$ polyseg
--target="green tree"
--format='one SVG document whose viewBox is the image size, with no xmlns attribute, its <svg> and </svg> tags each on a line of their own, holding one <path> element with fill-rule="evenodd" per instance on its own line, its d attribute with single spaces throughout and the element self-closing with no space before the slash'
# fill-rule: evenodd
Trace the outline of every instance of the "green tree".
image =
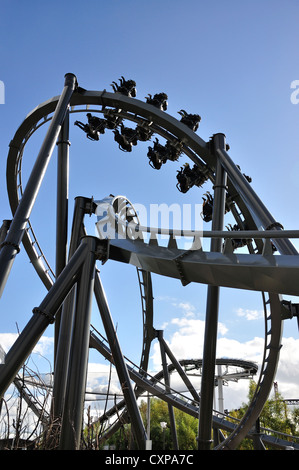
<svg viewBox="0 0 299 470">
<path fill-rule="evenodd" d="M 162 450 L 164 445 L 166 450 L 172 450 L 173 446 L 169 420 L 169 415 L 167 403 L 157 398 L 152 398 L 150 401 L 150 437 L 152 441 L 152 448 L 156 450 Z M 174 411 L 179 449 L 182 450 L 193 450 L 197 448 L 196 438 L 198 430 L 198 420 L 191 416 L 176 408 L 175 407 Z M 142 401 L 140 408 L 141 414 L 147 427 L 147 402 Z M 167 422 L 167 428 L 163 431 L 160 422 Z"/>
<path fill-rule="evenodd" d="M 259 418 L 260 426 L 266 428 L 295 436 L 298 435 L 299 421 L 299 410 L 297 407 L 292 411 L 289 410 L 286 403 L 285 403 L 281 394 L 277 392 L 273 398 L 267 400 L 261 413 Z M 239 410 L 236 410 L 229 413 L 230 416 L 240 419 L 244 416 L 254 395 L 256 387 L 256 383 L 252 380 L 250 382 L 248 396 L 248 404 L 243 404 Z M 242 443 L 240 447 L 241 450 L 249 449 L 253 449 L 253 444 L 250 439 L 245 439 Z"/>
<path fill-rule="evenodd" d="M 260 426 L 266 428 L 295 436 L 299 436 L 299 408 L 289 410 L 281 395 L 277 393 L 274 398 L 268 399 L 260 416 Z M 170 427 L 168 406 L 166 402 L 157 398 L 151 398 L 150 403 L 150 436 L 153 450 L 173 450 L 173 445 Z M 181 450 L 197 450 L 198 420 L 180 410 L 175 408 L 174 411 L 179 448 Z M 116 449 L 134 448 L 134 445 L 129 424 L 124 424 L 119 431 L 114 434 L 105 444 L 114 445 Z M 256 386 L 255 381 L 249 382 L 248 403 L 243 403 L 240 409 L 229 412 L 229 416 L 239 419 L 243 417 L 246 412 L 255 392 Z M 140 405 L 140 411 L 146 430 L 147 428 L 147 401 L 142 401 Z M 241 450 L 253 449 L 253 443 L 251 439 L 244 439 L 239 448 Z M 160 422 L 167 422 L 167 428 L 163 431 Z"/>
</svg>

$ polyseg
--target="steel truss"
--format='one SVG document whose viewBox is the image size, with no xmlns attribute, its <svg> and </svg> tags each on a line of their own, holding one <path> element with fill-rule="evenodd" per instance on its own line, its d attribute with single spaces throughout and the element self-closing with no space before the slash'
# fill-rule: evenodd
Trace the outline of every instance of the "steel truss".
<svg viewBox="0 0 299 470">
<path fill-rule="evenodd" d="M 235 449 L 256 423 L 271 389 L 277 366 L 281 344 L 282 316 L 288 317 L 288 309 L 282 301 L 281 294 L 298 295 L 299 256 L 288 238 L 299 238 L 299 231 L 284 231 L 253 191 L 249 183 L 229 157 L 224 134 L 215 134 L 207 144 L 188 126 L 165 113 L 165 108 L 142 102 L 122 93 L 117 87 L 113 94 L 106 91 L 88 91 L 79 87 L 75 76 L 67 73 L 62 93 L 35 108 L 22 123 L 11 142 L 7 163 L 7 188 L 13 216 L 12 221 L 4 221 L 0 233 L 1 246 L 0 259 L 0 295 L 2 292 L 22 242 L 31 261 L 48 292 L 41 304 L 33 310 L 32 318 L 6 356 L 5 363 L 0 366 L 0 396 L 2 397 L 49 324 L 55 322 L 55 376 L 53 394 L 53 416 L 61 420 L 60 449 L 79 449 L 89 346 L 94 347 L 115 364 L 120 382 L 123 386 L 124 400 L 138 447 L 145 448 L 147 437 L 137 405 L 136 397 L 146 389 L 157 392 L 154 378 L 145 381 L 150 343 L 157 334 L 160 343 L 165 386 L 159 392 L 169 404 L 169 413 L 173 416 L 173 405 L 186 409 L 186 405 L 171 397 L 166 355 L 182 375 L 195 401 L 198 396 L 180 365 L 165 343 L 162 332 L 155 332 L 152 323 L 152 299 L 151 272 L 180 279 L 183 285 L 193 282 L 208 284 L 204 354 L 202 366 L 202 382 L 199 405 L 187 408 L 199 417 L 199 450 L 211 449 L 211 427 L 229 430 L 229 437 L 217 444 L 216 449 Z M 151 232 L 151 240 L 147 244 L 142 237 L 105 240 L 86 235 L 83 221 L 85 213 L 95 213 L 96 205 L 92 199 L 76 198 L 69 254 L 66 253 L 68 206 L 69 112 L 85 112 L 87 106 L 91 112 L 101 113 L 136 123 L 151 134 L 157 134 L 167 139 L 174 148 L 185 154 L 214 185 L 214 203 L 211 233 L 193 234 L 197 243 L 202 235 L 211 237 L 211 251 L 178 249 L 175 242 L 176 233 L 170 233 L 168 247 L 158 246 L 154 229 L 135 224 L 135 230 Z M 212 403 L 215 374 L 219 292 L 221 286 L 262 291 L 265 309 L 265 347 L 263 364 L 254 398 L 241 422 L 233 427 L 224 420 L 219 421 L 213 416 Z M 123 357 L 96 264 L 97 259 L 103 263 L 110 259 L 134 265 L 137 269 L 143 302 L 144 338 L 140 372 L 134 375 Z M 51 269 L 38 242 L 30 222 L 30 215 L 56 143 L 58 147 L 56 254 L 56 273 Z M 48 121 L 49 127 L 26 187 L 22 187 L 21 174 L 24 149 L 32 134 Z M 228 206 L 239 226 L 237 238 L 246 239 L 249 254 L 234 255 L 232 243 L 237 233 L 223 231 L 224 215 Z M 91 329 L 90 320 L 91 298 L 94 291 L 110 348 L 105 348 Z M 173 443 L 177 447 L 176 429 L 173 424 Z M 281 256 L 274 256 L 272 249 L 273 243 Z M 130 381 L 133 374 L 136 384 L 134 391 Z M 120 216 L 113 207 L 115 219 Z M 271 313 L 267 315 L 267 302 Z"/>
</svg>

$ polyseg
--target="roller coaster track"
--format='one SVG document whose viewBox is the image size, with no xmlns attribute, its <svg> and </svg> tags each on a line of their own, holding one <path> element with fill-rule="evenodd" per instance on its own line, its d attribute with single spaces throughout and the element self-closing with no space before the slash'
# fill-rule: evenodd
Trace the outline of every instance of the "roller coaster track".
<svg viewBox="0 0 299 470">
<path fill-rule="evenodd" d="M 216 360 L 216 365 L 223 365 L 229 368 L 229 366 L 238 368 L 238 371 L 232 374 L 224 374 L 228 379 L 232 377 L 236 379 L 252 377 L 258 372 L 258 366 L 253 362 L 236 359 L 224 359 L 220 358 Z M 90 346 L 98 351 L 111 362 L 112 361 L 112 357 L 111 353 L 106 345 L 107 341 L 93 326 L 92 328 L 90 342 Z M 164 379 L 164 371 L 162 370 L 153 376 L 151 376 L 144 370 L 140 367 L 137 372 L 143 377 L 149 377 L 150 381 L 152 385 L 156 384 L 164 389 L 162 396 L 160 388 L 155 395 L 162 399 L 163 399 L 164 395 L 169 394 L 169 390 L 166 391 L 165 384 L 161 383 Z M 112 418 L 125 408 L 126 404 L 124 399 L 116 404 L 102 415 L 98 421 L 102 423 Z M 182 359 L 179 362 L 186 371 L 197 370 L 202 368 L 202 359 Z M 122 422 L 126 422 L 127 418 L 126 410 L 122 415 L 122 419 L 116 422 L 107 430 L 102 438 L 103 439 L 114 433 L 116 428 L 118 429 Z M 193 400 L 187 399 L 184 395 L 180 394 L 178 396 L 182 395 L 183 403 L 188 402 L 199 407 L 200 399 L 198 395 L 196 399 L 193 395 Z M 145 387 L 140 385 L 134 391 L 137 398 L 144 393 Z M 172 363 L 166 365 L 170 374 L 178 370 L 176 365 Z M 131 371 L 131 377 L 134 381 L 134 370 L 136 370 L 136 366 L 130 360 L 126 359 L 127 362 L 133 365 L 133 371 Z M 172 395 L 177 395 L 176 391 L 172 389 Z"/>
<path fill-rule="evenodd" d="M 208 256 L 220 256 L 221 260 L 217 266 L 220 272 L 224 263 L 225 254 L 203 253 L 202 250 L 180 251 L 174 248 L 170 249 L 149 244 L 147 245 L 143 242 L 144 236 L 137 240 L 128 239 L 116 240 L 111 240 L 110 258 L 122 262 L 130 263 L 149 271 L 168 276 L 182 278 L 183 272 L 183 281 L 187 282 L 185 273 L 188 273 L 188 280 L 210 284 L 221 282 L 230 287 L 245 287 L 239 270 L 236 278 L 231 272 L 229 276 L 221 276 L 216 280 L 206 276 L 211 276 L 211 272 L 207 273 L 207 269 L 198 270 L 199 259 L 203 256 L 203 264 L 205 268 L 209 267 L 212 272 L 211 266 L 207 261 Z M 266 334 L 264 356 L 260 377 L 252 403 L 242 421 L 225 442 L 227 448 L 238 445 L 248 432 L 259 415 L 269 393 L 269 386 L 275 375 L 281 339 L 281 307 L 280 296 L 270 293 L 268 303 L 263 292 L 265 327 Z M 107 211 L 107 215 L 97 223 L 100 237 L 102 233 L 101 227 L 110 223 L 116 218 L 116 214 Z M 263 281 L 254 269 L 255 275 L 259 279 L 253 278 L 253 285 L 248 281 L 247 288 L 256 289 L 256 281 L 260 288 Z M 195 269 L 184 266 L 185 256 L 190 263 L 190 259 L 195 258 Z M 267 264 L 265 255 L 261 255 L 261 261 L 260 266 L 263 271 Z M 257 260 L 259 255 L 242 255 L 250 257 L 252 262 Z M 247 273 L 251 263 L 243 262 L 244 269 Z M 155 232 L 155 230 L 139 227 L 140 231 Z M 267 313 L 266 303 L 270 304 L 271 314 Z M 178 270 L 176 260 L 180 258 L 180 267 Z M 267 282 L 267 276 L 263 272 L 261 276 Z M 193 276 L 205 276 L 204 281 Z M 278 292 L 285 291 L 283 287 L 279 286 Z M 236 266 L 240 267 L 243 261 L 239 261 Z M 173 230 L 170 234 L 170 238 L 174 238 Z M 138 233 L 136 226 L 133 233 Z M 105 212 L 101 209 L 100 213 Z"/>
<path fill-rule="evenodd" d="M 163 372 L 160 372 L 154 376 L 150 375 L 147 371 L 141 369 L 131 361 L 126 358 L 128 370 L 131 378 L 139 387 L 139 392 L 136 396 L 141 396 L 145 391 L 163 400 L 184 412 L 189 414 L 194 417 L 198 418 L 200 403 L 189 397 L 172 389 L 170 392 L 165 390 L 165 386 L 161 379 L 163 379 Z M 263 443 L 282 449 L 288 446 L 292 446 L 296 449 L 299 449 L 299 444 L 294 436 L 287 436 L 293 440 L 282 439 L 269 434 L 281 434 L 271 430 L 267 430 L 267 434 L 263 434 L 263 428 L 261 431 Z M 90 338 L 90 346 L 99 351 L 108 361 L 113 362 L 113 358 L 105 339 L 100 333 L 93 329 Z M 232 433 L 239 427 L 233 422 L 232 418 L 217 412 L 218 416 L 213 416 L 213 427 Z M 123 400 L 115 406 L 115 409 L 111 409 L 102 419 L 106 419 L 114 415 L 116 407 L 118 411 L 125 407 L 125 402 Z M 240 366 L 245 365 L 252 367 L 252 365 L 243 361 L 239 361 Z M 254 432 L 250 431 L 247 436 L 252 439 Z M 219 364 L 224 363 L 226 360 L 218 360 Z M 195 362 L 186 360 L 185 363 L 193 363 Z M 233 359 L 232 363 L 237 363 Z M 116 426 L 120 425 L 117 422 Z"/>
<path fill-rule="evenodd" d="M 109 113 L 150 128 L 155 133 L 181 147 L 183 153 L 201 169 L 213 183 L 217 159 L 221 164 L 228 175 L 227 188 L 227 203 L 241 230 L 236 237 L 248 238 L 249 254 L 234 254 L 229 241 L 237 235 L 231 232 L 207 233 L 202 236 L 225 238 L 225 249 L 219 253 L 196 250 L 180 250 L 172 244 L 176 236 L 171 235 L 169 247 L 163 247 L 137 239 L 110 240 L 109 258 L 120 262 L 132 264 L 137 268 L 142 299 L 150 304 L 152 298 L 149 272 L 180 279 L 183 285 L 192 282 L 197 282 L 212 285 L 269 292 L 269 301 L 264 300 L 265 314 L 265 344 L 264 357 L 259 380 L 254 398 L 246 414 L 241 422 L 218 448 L 236 448 L 242 440 L 247 435 L 258 417 L 269 394 L 275 374 L 281 345 L 282 320 L 281 315 L 281 294 L 299 295 L 299 287 L 296 281 L 299 271 L 299 256 L 288 238 L 298 238 L 298 231 L 287 232 L 278 224 L 256 195 L 245 178 L 224 149 L 213 150 L 211 145 L 203 140 L 185 125 L 152 105 L 130 98 L 119 93 L 110 93 L 106 91 L 88 91 L 78 87 L 71 99 L 71 113 L 84 112 Z M 7 162 L 7 186 L 10 205 L 14 216 L 23 194 L 22 177 L 22 160 L 25 147 L 34 132 L 52 119 L 59 97 L 55 97 L 36 107 L 25 119 L 16 132 L 11 142 Z M 39 244 L 29 220 L 27 229 L 23 237 L 22 242 L 33 265 L 45 286 L 49 289 L 55 281 L 55 276 Z M 149 346 L 152 336 L 150 329 L 152 325 L 151 320 L 145 317 L 149 306 L 143 303 L 144 329 L 144 344 L 141 363 L 146 365 Z M 275 256 L 271 250 L 270 239 L 280 254 Z M 267 314 L 266 303 L 270 305 L 270 315 Z M 136 375 L 136 383 L 145 386 Z"/>
<path fill-rule="evenodd" d="M 135 227 L 140 225 L 138 215 L 133 205 L 126 197 L 120 196 L 109 196 L 99 203 L 94 202 L 96 212 L 100 209 L 101 213 L 109 213 L 109 221 L 102 219 L 102 222 L 108 226 L 108 230 L 113 230 L 114 235 L 117 234 L 117 237 L 123 238 L 129 232 L 128 223 L 132 225 L 133 229 L 130 234 L 134 237 Z M 140 364 L 140 368 L 147 370 L 151 345 L 152 341 L 155 337 L 155 332 L 153 326 L 153 294 L 151 274 L 150 272 L 138 267 L 136 267 L 140 293 L 142 313 L 143 327 L 143 335 L 142 350 Z M 100 239 L 105 237 L 100 235 Z"/>
</svg>

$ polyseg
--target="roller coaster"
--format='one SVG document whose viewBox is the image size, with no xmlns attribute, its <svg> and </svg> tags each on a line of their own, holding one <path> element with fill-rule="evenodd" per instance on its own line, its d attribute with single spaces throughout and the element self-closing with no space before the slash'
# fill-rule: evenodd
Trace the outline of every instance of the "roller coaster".
<svg viewBox="0 0 299 470">
<path fill-rule="evenodd" d="M 81 432 L 89 349 L 93 348 L 114 365 L 123 391 L 124 400 L 117 406 L 117 414 L 130 421 L 138 450 L 146 448 L 147 435 L 136 400 L 146 391 L 167 401 L 174 449 L 178 448 L 173 410 L 174 406 L 199 419 L 198 450 L 235 450 L 246 437 L 252 438 L 258 449 L 268 444 L 275 448 L 299 448 L 295 437 L 253 431 L 271 390 L 279 360 L 283 319 L 298 316 L 297 305 L 282 299 L 282 295 L 298 295 L 299 256 L 290 239 L 299 238 L 299 230 L 286 230 L 277 222 L 252 189 L 250 180 L 230 158 L 225 136 L 215 133 L 207 143 L 196 134 L 201 117 L 180 110 L 180 121 L 167 113 L 167 95 L 163 93 L 147 97 L 146 102 L 136 99 L 136 82 L 122 78 L 119 84 L 113 82 L 113 91 L 89 91 L 79 86 L 75 75 L 66 73 L 63 93 L 39 105 L 27 115 L 10 142 L 7 163 L 7 189 L 13 220 L 4 220 L 0 232 L 0 289 L 1 295 L 22 243 L 34 268 L 48 292 L 39 306 L 33 308 L 32 317 L 6 355 L 4 363 L 0 365 L 0 396 L 3 397 L 10 384 L 17 380 L 18 372 L 49 325 L 55 324 L 55 366 L 51 416 L 59 425 L 59 450 L 79 449 Z M 184 154 L 194 165 L 185 164 L 177 173 L 177 187 L 184 194 L 193 186 L 202 187 L 207 180 L 212 181 L 214 194 L 206 194 L 203 210 L 203 220 L 212 220 L 212 230 L 199 232 L 143 226 L 133 205 L 125 196 L 109 196 L 99 199 L 76 197 L 71 233 L 68 241 L 68 202 L 69 118 L 71 113 L 85 113 L 89 122 L 75 121 L 88 139 L 97 141 L 106 130 L 111 130 L 121 150 L 128 152 L 140 141 L 147 142 L 157 135 L 167 141 L 164 147 L 156 136 L 153 147 L 148 147 L 149 164 L 157 171 L 169 161 L 177 162 Z M 263 359 L 254 396 L 241 422 L 213 413 L 217 337 L 219 289 L 225 287 L 261 292 L 264 308 L 265 338 Z M 175 358 L 163 337 L 163 332 L 155 330 L 153 323 L 153 302 L 152 273 L 180 280 L 181 284 L 198 283 L 208 285 L 207 295 L 204 350 L 201 362 L 201 389 L 199 394 L 194 388 L 180 360 Z M 135 266 L 142 301 L 143 333 L 142 355 L 138 367 L 123 356 L 96 262 L 104 264 L 110 260 Z M 58 149 L 56 244 L 56 271 L 51 267 L 33 229 L 30 216 L 56 144 Z M 46 134 L 25 187 L 22 183 L 22 163 L 24 150 L 33 135 L 43 127 L 47 126 Z M 159 339 L 163 371 L 152 377 L 148 371 L 150 349 L 153 339 Z M 91 302 L 94 295 L 107 337 L 103 338 L 91 324 Z M 174 368 L 187 386 L 189 395 L 182 395 L 171 388 L 169 377 Z M 84 220 L 86 215 L 95 215 L 97 236 L 88 236 Z M 178 248 L 177 239 L 182 236 L 192 237 L 193 243 L 189 249 Z M 231 212 L 236 224 L 224 231 L 224 214 Z M 210 250 L 203 250 L 202 238 L 210 239 Z M 161 232 L 168 238 L 167 246 L 158 243 Z M 107 434 L 115 432 L 121 422 L 117 419 Z M 102 421 L 116 412 L 115 407 L 102 417 Z M 125 126 L 125 121 L 137 124 L 135 130 Z M 252 374 L 256 372 L 254 364 L 247 364 Z M 238 253 L 240 246 L 248 251 Z"/>
</svg>

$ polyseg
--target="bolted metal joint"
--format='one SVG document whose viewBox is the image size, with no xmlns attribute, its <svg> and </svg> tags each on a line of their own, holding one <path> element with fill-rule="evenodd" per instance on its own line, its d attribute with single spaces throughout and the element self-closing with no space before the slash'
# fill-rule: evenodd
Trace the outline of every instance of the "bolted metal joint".
<svg viewBox="0 0 299 470">
<path fill-rule="evenodd" d="M 290 301 L 288 301 L 284 299 L 284 300 L 281 301 L 281 315 L 283 320 L 288 319 L 292 319 L 293 317 L 297 317 L 298 329 L 299 327 L 299 304 L 297 303 L 295 304 Z"/>
<path fill-rule="evenodd" d="M 41 310 L 40 308 L 36 307 L 34 309 L 33 307 L 32 313 L 35 314 L 44 315 L 42 316 L 46 317 L 49 323 L 49 324 L 53 324 L 55 322 L 55 318 L 51 313 L 44 311 L 46 310 Z"/>
<path fill-rule="evenodd" d="M 95 254 L 97 260 L 100 260 L 102 263 L 103 265 L 109 258 L 109 249 L 110 247 L 109 240 L 102 240 L 98 239 L 97 242 Z"/>
<path fill-rule="evenodd" d="M 89 215 L 90 216 L 95 213 L 96 207 L 96 203 L 95 205 L 94 198 L 92 197 L 89 199 L 85 198 L 85 213 Z"/>
<path fill-rule="evenodd" d="M 19 245 L 9 241 L 4 241 L 4 242 L 0 244 L 0 251 L 2 247 L 7 246 L 13 246 L 11 247 L 15 248 L 16 252 L 18 253 L 20 252 L 20 248 Z"/>
</svg>

